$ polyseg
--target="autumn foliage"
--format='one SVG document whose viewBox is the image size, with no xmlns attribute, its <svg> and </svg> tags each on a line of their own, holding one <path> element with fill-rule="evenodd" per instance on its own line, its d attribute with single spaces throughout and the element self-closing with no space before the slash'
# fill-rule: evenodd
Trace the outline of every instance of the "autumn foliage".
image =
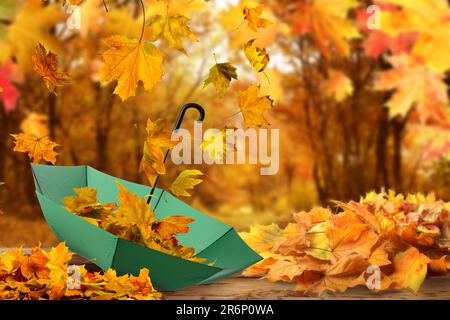
<svg viewBox="0 0 450 320">
<path fill-rule="evenodd" d="M 158 220 L 155 219 L 155 212 L 151 210 L 146 198 L 141 198 L 137 195 L 133 194 L 117 182 L 119 190 L 117 198 L 120 204 L 111 203 L 101 204 L 97 199 L 97 190 L 93 188 L 77 188 L 73 190 L 77 195 L 67 197 L 61 200 L 65 205 L 65 209 L 79 216 L 89 222 L 121 238 L 144 246 L 159 251 L 193 261 L 202 262 L 206 259 L 192 257 L 196 254 L 194 248 L 186 247 L 178 244 L 178 240 L 174 237 L 178 234 L 189 232 L 188 224 L 194 221 L 192 218 L 181 216 L 171 216 Z"/>
<path fill-rule="evenodd" d="M 21 249 L 13 249 L 0 253 L 0 299 L 17 300 L 58 300 L 63 299 L 118 300 L 156 300 L 161 298 L 161 294 L 154 289 L 150 280 L 148 270 L 143 268 L 138 276 L 127 275 L 119 276 L 111 269 L 104 272 L 88 272 L 83 264 L 69 270 L 69 263 L 73 255 L 64 244 L 60 243 L 49 251 L 45 251 L 39 247 L 34 247 L 28 255 Z"/>
<path fill-rule="evenodd" d="M 447 275 L 450 269 L 449 251 L 450 245 L 450 203 L 437 200 L 433 194 L 426 195 L 418 194 L 406 196 L 392 192 L 378 194 L 373 192 L 363 197 L 359 202 L 337 203 L 338 214 L 327 208 L 317 207 L 308 212 L 301 212 L 294 214 L 292 222 L 282 229 L 275 225 L 260 226 L 252 227 L 248 233 L 240 233 L 248 244 L 262 255 L 264 259 L 243 272 L 247 276 L 262 276 L 270 281 L 295 282 L 297 291 L 310 295 L 319 295 L 326 291 L 341 292 L 356 286 L 365 286 L 374 291 L 401 289 L 407 289 L 414 293 L 418 292 L 422 283 L 428 275 Z"/>
</svg>

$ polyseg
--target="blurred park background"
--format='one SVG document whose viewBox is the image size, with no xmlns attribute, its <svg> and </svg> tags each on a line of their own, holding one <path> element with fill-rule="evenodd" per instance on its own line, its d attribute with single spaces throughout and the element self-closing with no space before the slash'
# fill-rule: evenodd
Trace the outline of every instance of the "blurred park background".
<svg viewBox="0 0 450 320">
<path fill-rule="evenodd" d="M 256 165 L 190 165 L 205 172 L 205 180 L 192 193 L 192 197 L 183 199 L 203 212 L 243 230 L 256 223 L 287 223 L 292 213 L 319 205 L 330 205 L 330 199 L 355 200 L 370 190 L 393 189 L 399 192 L 434 192 L 446 201 L 450 200 L 450 116 L 448 100 L 450 57 L 450 9 L 446 0 L 397 0 L 375 1 L 340 0 L 264 0 L 258 1 L 144 0 L 147 19 L 157 14 L 180 14 L 190 19 L 189 25 L 199 41 L 186 40 L 187 55 L 171 49 L 163 42 L 155 43 L 164 53 L 164 78 L 149 92 L 139 87 L 135 95 L 123 102 L 113 94 L 115 83 L 101 84 L 99 80 L 101 38 L 116 34 L 137 37 L 142 26 L 142 11 L 138 0 L 105 1 L 91 0 L 78 1 L 0 0 L 0 112 L 0 183 L 0 207 L 5 213 L 0 219 L 0 246 L 36 245 L 40 241 L 46 246 L 57 242 L 42 217 L 35 195 L 28 156 L 13 151 L 14 144 L 10 134 L 21 132 L 43 132 L 59 144 L 57 165 L 88 165 L 112 175 L 139 183 L 148 183 L 139 170 L 147 118 L 166 118 L 172 125 L 181 105 L 188 102 L 197 102 L 206 108 L 205 127 L 243 126 L 242 116 L 238 114 L 238 92 L 251 84 L 260 84 L 261 94 L 274 98 L 274 108 L 265 114 L 272 127 L 280 129 L 280 171 L 274 176 L 261 176 Z M 58 89 L 56 95 L 49 92 L 31 66 L 31 53 L 39 41 L 58 56 L 58 66 L 71 77 L 70 83 Z M 212 86 L 203 87 L 203 83 L 215 62 L 231 62 L 237 69 L 239 77 L 221 99 Z M 259 48 L 265 48 L 271 59 L 264 73 L 254 73 L 241 48 L 251 38 Z M 243 7 L 253 8 L 263 4 L 262 17 L 271 22 L 269 26 L 252 30 L 244 19 Z M 169 162 L 160 186 L 167 186 L 182 169 Z M 72 27 L 65 12 L 73 4 L 79 14 L 79 26 Z M 187 116 L 193 120 L 196 113 Z"/>
</svg>

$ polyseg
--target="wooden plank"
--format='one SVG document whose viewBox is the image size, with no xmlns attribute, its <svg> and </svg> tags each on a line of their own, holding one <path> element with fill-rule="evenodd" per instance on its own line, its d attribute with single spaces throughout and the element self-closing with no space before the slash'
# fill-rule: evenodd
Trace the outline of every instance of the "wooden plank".
<svg viewBox="0 0 450 320">
<path fill-rule="evenodd" d="M 180 291 L 163 293 L 164 299 L 171 300 L 203 300 L 207 299 L 222 300 L 233 300 L 237 299 L 246 300 L 252 299 L 259 300 L 283 300 L 330 299 L 359 300 L 376 299 L 389 300 L 393 299 L 408 300 L 428 300 L 435 299 L 450 300 L 450 276 L 440 277 L 433 277 L 425 280 L 417 296 L 406 290 L 388 291 L 378 293 L 374 293 L 363 287 L 353 288 L 343 293 L 327 293 L 320 297 L 313 297 L 303 296 L 296 292 L 294 284 L 282 283 L 273 283 L 268 281 L 255 278 L 246 278 L 238 275 L 233 277 L 220 280 L 210 284 L 194 286 Z M 101 269 L 91 262 L 80 256 L 74 255 L 70 263 L 76 265 L 85 264 L 87 269 L 91 271 L 97 271 Z M 29 248 L 24 250 L 29 253 Z"/>
</svg>

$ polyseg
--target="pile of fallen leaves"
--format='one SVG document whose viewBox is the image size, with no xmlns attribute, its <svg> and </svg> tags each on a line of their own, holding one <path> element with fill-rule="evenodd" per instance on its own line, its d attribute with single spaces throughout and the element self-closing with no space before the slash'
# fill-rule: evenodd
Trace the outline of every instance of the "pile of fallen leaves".
<svg viewBox="0 0 450 320">
<path fill-rule="evenodd" d="M 47 252 L 38 247 L 33 248 L 28 256 L 22 249 L 14 249 L 0 253 L 0 300 L 7 299 L 39 300 L 48 299 L 52 300 L 67 299 L 77 299 L 110 300 L 114 299 L 127 300 L 151 300 L 160 299 L 162 295 L 153 288 L 149 275 L 149 270 L 144 268 L 140 272 L 139 276 L 126 275 L 118 276 L 114 270 L 110 269 L 103 273 L 98 272 L 92 273 L 87 271 L 84 265 L 68 266 L 72 256 L 63 242 Z"/>
<path fill-rule="evenodd" d="M 158 220 L 155 219 L 155 212 L 151 211 L 150 207 L 145 198 L 141 198 L 137 195 L 132 193 L 122 186 L 121 184 L 117 183 L 119 190 L 118 199 L 121 204 L 109 203 L 103 204 L 97 201 L 97 189 L 87 187 L 73 189 L 77 196 L 71 196 L 61 199 L 65 205 L 65 209 L 79 216 L 89 222 L 121 238 L 161 252 L 192 261 L 203 263 L 206 259 L 194 257 L 196 249 L 180 245 L 174 235 L 189 232 L 188 224 L 195 220 L 184 216 L 171 216 Z"/>
<path fill-rule="evenodd" d="M 373 192 L 368 194 L 358 202 L 336 203 L 341 211 L 336 214 L 326 208 L 315 208 L 308 212 L 294 213 L 294 221 L 282 229 L 275 225 L 251 227 L 250 232 L 240 234 L 248 244 L 263 256 L 263 260 L 245 270 L 244 276 L 262 276 L 271 281 L 295 282 L 297 290 L 304 294 L 319 295 L 325 291 L 344 292 L 349 288 L 361 285 L 375 291 L 399 289 L 407 289 L 416 294 L 427 275 L 446 275 L 450 268 L 450 203 L 437 200 L 433 194 L 427 196 L 420 194 L 404 196 L 391 191 L 378 194 Z"/>
</svg>

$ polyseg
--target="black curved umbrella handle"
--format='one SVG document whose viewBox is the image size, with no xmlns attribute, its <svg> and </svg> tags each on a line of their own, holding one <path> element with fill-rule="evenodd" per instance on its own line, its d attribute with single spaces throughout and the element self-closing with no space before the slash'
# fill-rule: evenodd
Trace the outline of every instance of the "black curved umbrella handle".
<svg viewBox="0 0 450 320">
<path fill-rule="evenodd" d="M 199 122 L 203 122 L 203 121 L 205 117 L 205 111 L 202 106 L 196 103 L 188 103 L 184 105 L 181 107 L 178 117 L 172 130 L 174 132 L 178 130 L 180 128 L 186 114 L 187 110 L 191 109 L 195 109 L 199 112 L 199 116 L 197 120 Z M 158 175 L 155 180 L 154 184 L 150 192 L 147 202 L 149 204 L 154 193 L 156 186 L 157 183 L 159 179 L 159 175 Z M 171 149 L 167 149 L 165 153 L 163 162 L 165 163 L 167 159 Z M 155 210 L 158 204 L 161 197 L 162 196 L 160 196 L 155 206 L 154 210 Z"/>
</svg>

